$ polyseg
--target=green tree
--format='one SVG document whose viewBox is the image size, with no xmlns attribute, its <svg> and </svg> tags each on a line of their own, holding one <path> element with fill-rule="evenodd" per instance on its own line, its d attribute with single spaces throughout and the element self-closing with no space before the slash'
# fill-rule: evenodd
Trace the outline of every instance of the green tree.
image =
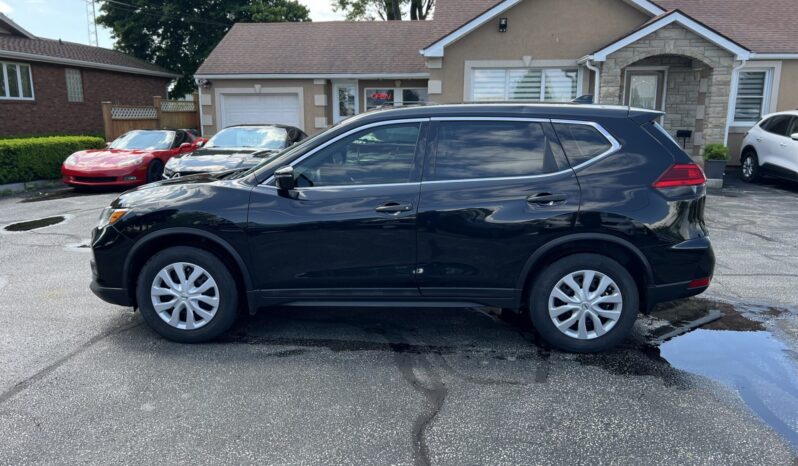
<svg viewBox="0 0 798 466">
<path fill-rule="evenodd" d="M 265 22 L 310 21 L 308 9 L 294 0 L 97 0 L 100 5 L 97 23 L 112 30 L 115 49 L 171 70 L 181 75 L 170 92 L 170 96 L 177 97 L 187 94 L 196 88 L 193 76 L 199 66 L 232 26 L 235 22 Z"/>
<path fill-rule="evenodd" d="M 407 8 L 410 20 L 427 20 L 434 5 L 434 0 L 333 0 L 333 9 L 336 11 L 345 11 L 347 20 L 403 20 L 403 15 L 402 10 Z"/>
</svg>

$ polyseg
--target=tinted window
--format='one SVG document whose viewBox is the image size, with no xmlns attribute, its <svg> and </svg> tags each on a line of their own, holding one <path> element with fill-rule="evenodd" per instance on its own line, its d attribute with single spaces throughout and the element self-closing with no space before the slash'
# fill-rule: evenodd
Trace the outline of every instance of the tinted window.
<svg viewBox="0 0 798 466">
<path fill-rule="evenodd" d="M 762 123 L 761 127 L 767 131 L 779 135 L 786 136 L 787 134 L 791 119 L 790 115 L 778 115 L 769 119 Z"/>
<path fill-rule="evenodd" d="M 438 140 L 436 154 L 430 171 L 432 180 L 450 180 L 534 175 L 557 171 L 558 167 L 541 124 L 534 122 L 512 121 L 452 121 L 438 123 Z"/>
<path fill-rule="evenodd" d="M 336 142 L 294 166 L 298 187 L 372 184 L 404 183 L 412 181 L 415 153 L 420 127 L 418 123 L 381 126 L 362 131 Z"/>
<path fill-rule="evenodd" d="M 554 124 L 555 130 L 567 157 L 572 166 L 576 166 L 589 160 L 609 150 L 613 146 L 595 127 L 581 124 Z"/>
</svg>

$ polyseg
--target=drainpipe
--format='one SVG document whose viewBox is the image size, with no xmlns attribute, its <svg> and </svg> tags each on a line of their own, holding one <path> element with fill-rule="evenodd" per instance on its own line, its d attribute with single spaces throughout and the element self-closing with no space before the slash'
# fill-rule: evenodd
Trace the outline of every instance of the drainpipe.
<svg viewBox="0 0 798 466">
<path fill-rule="evenodd" d="M 203 122 L 202 101 L 202 85 L 197 82 L 199 80 L 194 80 L 197 85 L 198 93 L 197 110 L 199 113 L 199 123 L 200 127 L 199 129 L 201 137 L 204 137 L 204 126 Z"/>
<path fill-rule="evenodd" d="M 747 62 L 747 60 L 741 60 L 739 65 L 736 65 L 732 70 L 732 79 L 727 112 L 727 118 L 724 135 L 724 146 L 728 146 L 729 131 L 734 115 L 734 107 L 736 104 L 736 99 L 733 103 L 731 100 L 732 96 L 736 97 L 739 84 L 739 79 L 738 72 Z"/>
<path fill-rule="evenodd" d="M 595 73 L 594 84 L 594 104 L 600 104 L 600 69 L 592 63 L 590 59 L 587 59 L 584 63 L 586 67 Z"/>
</svg>

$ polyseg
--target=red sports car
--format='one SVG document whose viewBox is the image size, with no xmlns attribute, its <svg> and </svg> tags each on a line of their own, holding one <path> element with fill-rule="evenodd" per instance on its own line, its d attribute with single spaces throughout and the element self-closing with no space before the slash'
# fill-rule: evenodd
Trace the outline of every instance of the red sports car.
<svg viewBox="0 0 798 466">
<path fill-rule="evenodd" d="M 80 151 L 69 156 L 62 165 L 63 182 L 71 186 L 134 186 L 160 180 L 166 163 L 172 157 L 193 151 L 202 145 L 205 140 L 185 130 L 134 130 L 124 134 L 110 143 L 106 149 Z"/>
</svg>

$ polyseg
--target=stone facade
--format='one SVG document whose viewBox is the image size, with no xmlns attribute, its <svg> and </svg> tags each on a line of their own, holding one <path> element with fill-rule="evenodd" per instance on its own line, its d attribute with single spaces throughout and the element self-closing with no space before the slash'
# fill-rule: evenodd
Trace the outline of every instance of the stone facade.
<svg viewBox="0 0 798 466">
<path fill-rule="evenodd" d="M 735 64 L 734 55 L 679 25 L 671 24 L 609 55 L 602 67 L 600 102 L 608 104 L 623 104 L 624 70 L 631 65 L 638 66 L 642 63 L 649 64 L 657 60 L 669 67 L 666 97 L 666 110 L 670 115 L 665 127 L 672 131 L 693 127 L 694 154 L 698 155 L 704 143 L 723 142 L 724 138 L 733 68 Z"/>
</svg>

